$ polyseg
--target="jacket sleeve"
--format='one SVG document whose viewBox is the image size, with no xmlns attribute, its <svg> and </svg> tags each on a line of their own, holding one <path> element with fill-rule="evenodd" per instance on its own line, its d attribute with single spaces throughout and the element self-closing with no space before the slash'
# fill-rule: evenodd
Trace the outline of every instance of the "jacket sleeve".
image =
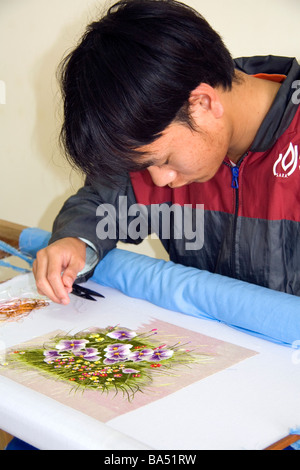
<svg viewBox="0 0 300 470">
<path fill-rule="evenodd" d="M 138 243 L 142 241 L 141 239 L 137 240 L 131 239 L 120 232 L 119 225 L 120 213 L 124 214 L 132 204 L 136 204 L 136 201 L 129 176 L 120 178 L 114 185 L 105 182 L 99 178 L 92 182 L 86 180 L 85 185 L 74 195 L 69 198 L 65 203 L 54 221 L 52 233 L 49 244 L 66 237 L 73 237 L 83 239 L 96 254 L 93 258 L 93 267 L 90 269 L 85 268 L 82 272 L 87 278 L 91 275 L 96 264 L 111 250 L 116 247 L 117 242 L 121 238 L 123 242 Z M 101 231 L 97 230 L 98 226 L 102 219 Z M 104 227 L 108 222 L 109 226 L 105 234 Z M 82 276 L 80 272 L 79 277 L 82 281 Z"/>
</svg>

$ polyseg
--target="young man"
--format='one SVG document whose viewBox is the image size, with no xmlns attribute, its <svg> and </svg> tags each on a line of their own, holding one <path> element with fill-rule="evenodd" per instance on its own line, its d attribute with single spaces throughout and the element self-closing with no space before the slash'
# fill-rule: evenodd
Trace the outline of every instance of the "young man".
<svg viewBox="0 0 300 470">
<path fill-rule="evenodd" d="M 138 203 L 145 220 L 151 220 L 152 206 L 163 204 L 193 207 L 190 215 L 194 217 L 199 204 L 204 204 L 204 245 L 191 248 L 184 234 L 176 237 L 174 220 L 170 216 L 170 237 L 165 237 L 158 231 L 164 245 L 173 261 L 300 296 L 300 181 L 299 158 L 300 126 L 300 69 L 296 60 L 274 56 L 246 58 L 233 61 L 222 41 L 200 14 L 180 3 L 170 0 L 126 0 L 115 4 L 101 20 L 90 25 L 77 48 L 67 58 L 62 67 L 62 85 L 64 100 L 64 123 L 62 134 L 67 153 L 74 164 L 83 170 L 87 177 L 85 186 L 66 202 L 55 222 L 50 246 L 38 253 L 34 271 L 39 291 L 57 302 L 66 303 L 74 280 L 87 263 L 86 254 L 94 254 L 93 267 L 121 238 L 136 244 L 143 238 L 124 231 L 124 216 L 128 227 L 132 221 L 131 206 Z M 105 208 L 115 208 L 116 219 L 114 236 L 99 236 L 97 226 Z"/>
</svg>

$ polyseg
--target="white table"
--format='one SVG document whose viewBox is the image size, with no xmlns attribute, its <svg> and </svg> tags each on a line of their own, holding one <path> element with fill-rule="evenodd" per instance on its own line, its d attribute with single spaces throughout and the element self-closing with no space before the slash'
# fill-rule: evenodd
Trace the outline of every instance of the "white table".
<svg viewBox="0 0 300 470">
<path fill-rule="evenodd" d="M 149 449 L 163 450 L 222 449 L 264 449 L 290 433 L 291 429 L 300 426 L 300 351 L 277 345 L 243 333 L 219 323 L 198 319 L 157 307 L 147 302 L 130 298 L 113 289 L 101 287 L 90 282 L 86 285 L 105 294 L 105 299 L 92 302 L 72 297 L 71 305 L 60 307 L 53 304 L 46 308 L 34 312 L 21 322 L 12 322 L 0 326 L 0 344 L 8 348 L 58 330 L 77 332 L 92 326 L 105 327 L 109 324 L 120 324 L 135 329 L 153 318 L 254 351 L 254 355 L 234 365 L 193 383 L 167 396 L 109 420 L 105 423 L 39 392 L 6 377 L 0 374 L 0 428 L 40 449 Z M 0 286 L 0 298 L 17 293 L 35 289 L 32 274 L 18 277 Z"/>
</svg>

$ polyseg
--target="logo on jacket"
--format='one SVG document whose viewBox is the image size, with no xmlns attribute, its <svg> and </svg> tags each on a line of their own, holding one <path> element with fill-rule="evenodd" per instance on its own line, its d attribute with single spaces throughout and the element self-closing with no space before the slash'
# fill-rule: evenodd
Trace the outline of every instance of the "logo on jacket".
<svg viewBox="0 0 300 470">
<path fill-rule="evenodd" d="M 277 177 L 281 177 L 286 178 L 293 174 L 297 167 L 298 161 L 298 146 L 294 145 L 290 142 L 289 146 L 285 154 L 280 153 L 278 158 L 273 166 L 273 174 Z"/>
</svg>

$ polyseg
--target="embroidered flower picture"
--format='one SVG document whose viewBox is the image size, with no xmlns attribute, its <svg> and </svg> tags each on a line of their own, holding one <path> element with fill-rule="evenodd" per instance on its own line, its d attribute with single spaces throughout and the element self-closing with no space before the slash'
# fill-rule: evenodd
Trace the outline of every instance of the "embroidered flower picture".
<svg viewBox="0 0 300 470">
<path fill-rule="evenodd" d="M 176 375 L 178 366 L 192 367 L 194 364 L 205 363 L 213 359 L 212 355 L 196 353 L 188 349 L 188 345 L 179 343 L 173 344 L 160 344 L 157 330 L 153 329 L 148 332 L 140 332 L 118 327 L 107 327 L 109 328 L 82 332 L 72 336 L 55 337 L 41 347 L 12 351 L 8 355 L 8 365 L 17 365 L 27 369 L 39 370 L 43 375 L 71 384 L 77 390 L 92 390 L 104 393 L 112 392 L 116 394 L 122 393 L 130 402 L 138 392 L 142 392 L 152 383 L 154 376 L 158 374 L 169 376 Z"/>
</svg>

